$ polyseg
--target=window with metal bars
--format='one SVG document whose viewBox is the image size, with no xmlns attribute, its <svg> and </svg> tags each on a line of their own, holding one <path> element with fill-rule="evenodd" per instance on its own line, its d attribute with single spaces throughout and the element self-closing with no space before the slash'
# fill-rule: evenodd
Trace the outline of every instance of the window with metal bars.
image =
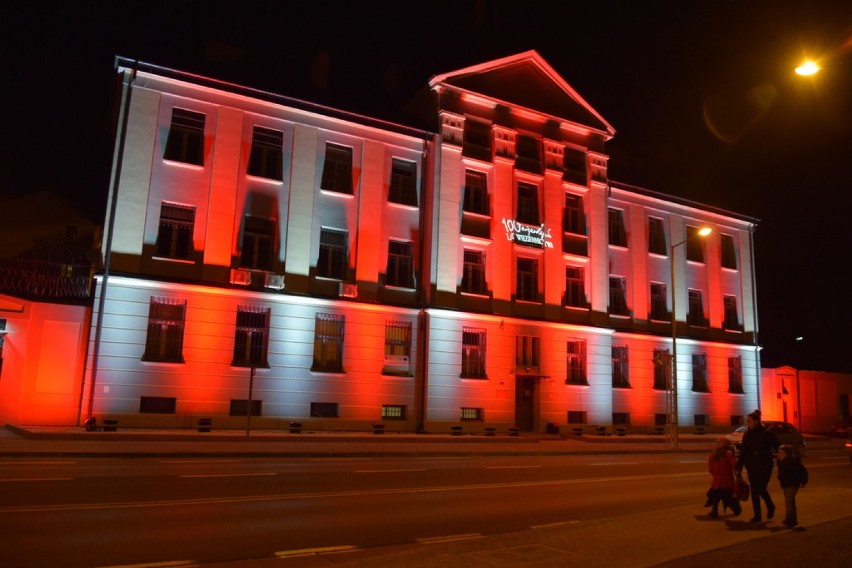
<svg viewBox="0 0 852 568">
<path fill-rule="evenodd" d="M 272 270 L 275 250 L 275 242 L 276 224 L 274 220 L 253 216 L 245 216 L 241 249 L 241 267 L 268 271 Z"/>
<path fill-rule="evenodd" d="M 530 258 L 518 258 L 516 262 L 516 299 L 525 301 L 540 302 L 538 270 L 538 260 Z"/>
<path fill-rule="evenodd" d="M 517 221 L 529 225 L 537 226 L 540 225 L 540 217 L 539 208 L 538 189 L 535 185 L 524 183 L 518 183 L 517 190 Z"/>
<path fill-rule="evenodd" d="M 197 165 L 204 165 L 204 142 L 205 114 L 178 108 L 173 108 L 172 117 L 164 154 L 164 159 L 172 161 L 182 162 Z"/>
<path fill-rule="evenodd" d="M 566 266 L 566 281 L 565 304 L 566 306 L 583 308 L 587 308 L 587 303 L 585 291 L 585 283 L 584 270 L 582 267 Z"/>
<path fill-rule="evenodd" d="M 353 182 L 352 169 L 353 163 L 352 148 L 330 143 L 326 143 L 326 151 L 321 180 L 321 189 L 340 193 L 353 194 Z"/>
<path fill-rule="evenodd" d="M 172 203 L 162 202 L 161 206 L 159 226 L 156 244 L 156 256 L 163 258 L 168 258 L 184 260 L 188 260 L 193 249 L 193 239 L 195 207 L 180 205 Z"/>
<path fill-rule="evenodd" d="M 670 355 L 668 349 L 654 349 L 652 362 L 653 364 L 653 388 L 656 390 L 666 390 L 668 385 L 668 378 L 670 371 Z"/>
<path fill-rule="evenodd" d="M 268 367 L 268 350 L 270 315 L 270 308 L 251 306 L 238 306 L 236 318 L 236 327 L 232 365 L 246 367 Z"/>
<path fill-rule="evenodd" d="M 586 371 L 586 341 L 581 339 L 569 339 L 567 342 L 567 371 L 566 384 L 587 385 L 588 383 Z"/>
<path fill-rule="evenodd" d="M 183 363 L 182 348 L 184 334 L 186 301 L 166 298 L 151 297 L 150 301 L 145 351 L 141 360 L 147 361 L 170 362 Z"/>
<path fill-rule="evenodd" d="M 467 293 L 483 295 L 487 293 L 487 285 L 485 275 L 485 253 L 481 251 L 466 249 L 463 252 L 463 272 L 461 286 L 461 291 Z"/>
<path fill-rule="evenodd" d="M 629 373 L 628 346 L 612 346 L 612 384 L 613 388 L 630 388 Z"/>
<path fill-rule="evenodd" d="M 728 357 L 728 392 L 740 394 L 744 392 L 743 385 L 742 356 L 734 356 L 732 357 Z"/>
<path fill-rule="evenodd" d="M 465 407 L 460 408 L 460 419 L 467 421 L 480 421 L 484 420 L 484 408 Z"/>
<path fill-rule="evenodd" d="M 692 373 L 693 377 L 692 388 L 692 392 L 709 392 L 709 388 L 707 378 L 707 355 L 704 353 L 692 354 Z"/>
<path fill-rule="evenodd" d="M 342 362 L 344 335 L 344 327 L 345 317 L 340 315 L 316 313 L 315 326 L 313 361 L 311 370 L 319 372 L 333 372 L 338 373 L 343 372 Z"/>
<path fill-rule="evenodd" d="M 624 316 L 630 316 L 626 298 L 626 278 L 622 277 L 609 277 L 609 288 L 610 314 Z"/>
<path fill-rule="evenodd" d="M 348 250 L 348 231 L 328 228 L 322 228 L 320 236 L 319 255 L 317 265 L 317 275 L 322 277 L 338 279 L 344 280 L 347 274 Z"/>
<path fill-rule="evenodd" d="M 417 206 L 416 175 L 416 163 L 395 158 L 392 161 L 391 176 L 388 197 L 388 201 L 411 206 Z"/>
<path fill-rule="evenodd" d="M 382 419 L 393 420 L 406 420 L 406 406 L 402 405 L 382 405 L 381 417 Z"/>
<path fill-rule="evenodd" d="M 626 228 L 625 228 L 623 212 L 622 210 L 613 208 L 608 208 L 608 224 L 609 244 L 617 246 L 626 247 L 627 243 Z"/>
<path fill-rule="evenodd" d="M 463 328 L 462 337 L 462 349 L 461 372 L 460 376 L 464 378 L 486 378 L 485 367 L 485 362 L 486 334 L 485 330 L 470 328 Z"/>
<path fill-rule="evenodd" d="M 485 173 L 472 170 L 466 170 L 463 203 L 463 212 L 485 215 L 489 215 L 489 200 L 487 188 L 487 178 Z"/>
<path fill-rule="evenodd" d="M 385 285 L 392 286 L 407 288 L 414 288 L 413 259 L 413 242 L 391 239 L 390 238 L 388 248 L 388 254 L 387 269 L 385 277 Z"/>
<path fill-rule="evenodd" d="M 667 256 L 667 249 L 664 224 L 663 219 L 652 217 L 648 217 L 648 250 L 650 253 Z"/>
<path fill-rule="evenodd" d="M 253 130 L 252 144 L 247 171 L 249 175 L 281 181 L 283 177 L 283 132 L 263 127 L 255 126 Z"/>
<path fill-rule="evenodd" d="M 383 374 L 407 374 L 411 371 L 409 367 L 410 361 L 412 337 L 412 326 L 410 322 L 400 321 L 388 321 L 385 325 L 385 344 L 384 349 L 385 361 L 385 365 L 383 369 Z"/>
</svg>

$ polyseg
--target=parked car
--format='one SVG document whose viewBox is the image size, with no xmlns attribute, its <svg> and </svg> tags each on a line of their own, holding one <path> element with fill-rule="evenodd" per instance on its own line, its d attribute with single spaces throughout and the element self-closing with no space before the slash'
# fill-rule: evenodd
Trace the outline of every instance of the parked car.
<svg viewBox="0 0 852 568">
<path fill-rule="evenodd" d="M 852 416 L 844 418 L 831 426 L 831 435 L 838 436 L 848 436 L 852 435 Z"/>
<path fill-rule="evenodd" d="M 804 437 L 798 429 L 788 422 L 767 420 L 763 422 L 764 427 L 775 434 L 779 444 L 790 444 L 793 448 L 795 454 L 802 457 L 805 453 L 806 447 L 806 441 Z M 732 443 L 736 454 L 739 454 L 743 435 L 748 429 L 748 425 L 742 425 L 726 436 Z"/>
</svg>

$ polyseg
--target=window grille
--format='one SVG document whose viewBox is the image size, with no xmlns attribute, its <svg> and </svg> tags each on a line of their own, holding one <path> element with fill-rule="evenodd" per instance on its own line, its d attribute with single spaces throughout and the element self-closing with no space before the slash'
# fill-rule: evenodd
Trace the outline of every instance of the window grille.
<svg viewBox="0 0 852 568">
<path fill-rule="evenodd" d="M 238 306 L 236 318 L 236 326 L 232 366 L 268 367 L 268 348 L 270 317 L 270 308 L 250 306 Z"/>
<path fill-rule="evenodd" d="M 333 372 L 338 373 L 343 372 L 342 361 L 344 334 L 344 316 L 329 314 L 316 314 L 315 325 L 314 348 L 312 371 L 323 372 Z"/>
<path fill-rule="evenodd" d="M 486 334 L 485 330 L 469 328 L 463 328 L 462 337 L 462 362 L 461 377 L 474 378 L 485 378 L 485 345 Z"/>
<path fill-rule="evenodd" d="M 142 359 L 146 361 L 174 362 L 183 363 L 182 348 L 184 333 L 186 301 L 167 298 L 152 297 L 150 301 L 145 353 Z"/>
</svg>

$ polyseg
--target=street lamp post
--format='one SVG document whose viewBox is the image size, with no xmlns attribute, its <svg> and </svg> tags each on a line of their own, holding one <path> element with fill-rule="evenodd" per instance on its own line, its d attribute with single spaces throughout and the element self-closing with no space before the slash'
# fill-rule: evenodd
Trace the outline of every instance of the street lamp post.
<svg viewBox="0 0 852 568">
<path fill-rule="evenodd" d="M 705 237 L 711 233 L 712 229 L 708 227 L 702 227 L 697 232 L 678 243 L 670 245 L 671 287 L 672 308 L 671 319 L 672 350 L 669 360 L 670 372 L 666 398 L 669 427 L 668 433 L 670 446 L 675 450 L 679 450 L 679 442 L 678 438 L 679 432 L 678 402 L 677 369 L 677 356 L 676 281 L 676 275 L 674 254 L 677 247 L 683 245 L 696 236 Z"/>
</svg>

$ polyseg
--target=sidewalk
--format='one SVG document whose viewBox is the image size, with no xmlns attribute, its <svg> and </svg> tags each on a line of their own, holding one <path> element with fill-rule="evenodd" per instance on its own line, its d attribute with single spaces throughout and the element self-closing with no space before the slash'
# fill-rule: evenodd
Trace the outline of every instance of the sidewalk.
<svg viewBox="0 0 852 568">
<path fill-rule="evenodd" d="M 260 567 L 315 568 L 333 566 L 357 568 L 394 566 L 398 568 L 501 566 L 545 567 L 580 564 L 585 568 L 631 567 L 702 568 L 731 562 L 756 566 L 829 566 L 849 563 L 848 533 L 852 528 L 852 484 L 841 490 L 810 486 L 799 494 L 800 519 L 804 526 L 792 531 L 781 526 L 779 517 L 761 524 L 748 523 L 750 504 L 739 518 L 726 516 L 710 521 L 701 505 L 581 522 L 543 526 L 501 535 L 456 535 L 443 540 L 374 549 L 303 551 L 284 558 L 270 558 L 215 565 L 221 568 Z M 326 432 L 275 432 L 215 431 L 208 433 L 184 431 L 120 430 L 116 432 L 87 432 L 77 429 L 8 427 L 0 432 L 0 458 L 16 456 L 111 456 L 130 457 L 231 455 L 236 456 L 299 456 L 550 455 L 671 452 L 661 436 L 589 436 L 562 438 L 555 436 L 468 436 Z M 679 452 L 707 452 L 715 436 L 681 435 Z M 839 447 L 836 439 L 808 438 L 809 451 Z M 777 505 L 784 509 L 777 487 L 773 494 Z"/>
</svg>

